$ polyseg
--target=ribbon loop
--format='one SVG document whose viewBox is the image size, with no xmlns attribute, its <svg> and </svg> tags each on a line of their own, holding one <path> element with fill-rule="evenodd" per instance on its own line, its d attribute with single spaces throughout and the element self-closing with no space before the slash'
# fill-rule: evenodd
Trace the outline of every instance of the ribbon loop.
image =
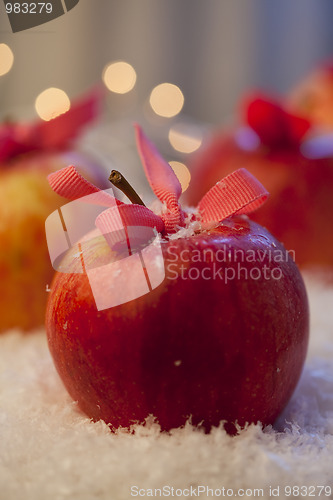
<svg viewBox="0 0 333 500">
<path fill-rule="evenodd" d="M 161 156 L 153 144 L 148 139 L 143 132 L 140 126 L 135 126 L 136 133 L 137 147 L 147 178 L 152 189 L 161 202 L 166 204 L 168 212 L 162 215 L 165 226 L 166 232 L 172 232 L 176 231 L 178 227 L 184 225 L 184 214 L 180 206 L 178 201 L 182 191 L 181 185 L 176 175 L 170 166 Z"/>
<path fill-rule="evenodd" d="M 163 232 L 164 226 L 162 219 L 145 206 L 135 204 L 129 205 L 124 204 L 120 206 L 109 208 L 101 213 L 96 219 L 95 223 L 99 230 L 104 234 L 123 229 L 124 227 L 133 226 L 138 226 L 142 227 L 145 226 L 155 228 L 157 232 Z"/>
<path fill-rule="evenodd" d="M 74 166 L 69 166 L 48 175 L 48 180 L 51 187 L 57 194 L 70 200 L 74 200 L 95 193 L 99 193 L 99 196 L 93 197 L 93 202 L 108 207 L 116 205 L 114 204 L 120 205 L 124 204 L 108 193 L 98 188 L 83 177 Z"/>
<path fill-rule="evenodd" d="M 228 217 L 235 214 L 246 214 L 255 210 L 267 200 L 269 194 L 261 183 L 251 174 L 245 168 L 241 168 L 225 177 L 209 190 L 199 203 L 197 208 L 203 222 L 219 222 Z"/>
<path fill-rule="evenodd" d="M 170 166 L 160 155 L 156 148 L 145 135 L 140 126 L 135 125 L 136 137 L 138 151 L 149 183 L 156 196 L 163 202 L 165 202 L 169 209 L 174 202 L 177 203 L 182 191 L 182 190 L 179 180 Z"/>
<path fill-rule="evenodd" d="M 111 249 L 115 250 L 120 254 L 128 251 L 133 252 L 138 247 L 147 245 L 156 232 L 162 232 L 164 228 L 163 222 L 160 217 L 156 215 L 150 210 L 144 206 L 135 204 L 129 205 L 115 206 L 104 211 L 96 218 L 95 225 L 100 230 Z"/>
</svg>

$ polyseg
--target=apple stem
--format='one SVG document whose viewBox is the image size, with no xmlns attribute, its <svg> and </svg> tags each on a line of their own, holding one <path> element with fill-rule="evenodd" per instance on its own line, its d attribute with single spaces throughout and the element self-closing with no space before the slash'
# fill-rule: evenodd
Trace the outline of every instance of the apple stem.
<svg viewBox="0 0 333 500">
<path fill-rule="evenodd" d="M 146 206 L 134 189 L 120 172 L 115 170 L 112 170 L 109 177 L 109 181 L 116 187 L 122 191 L 128 198 L 132 203 L 137 204 L 144 206 Z"/>
</svg>

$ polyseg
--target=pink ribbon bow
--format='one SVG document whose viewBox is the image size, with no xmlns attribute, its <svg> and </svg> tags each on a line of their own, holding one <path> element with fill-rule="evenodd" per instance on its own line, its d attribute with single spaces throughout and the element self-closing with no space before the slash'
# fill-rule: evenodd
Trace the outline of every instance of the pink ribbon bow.
<svg viewBox="0 0 333 500">
<path fill-rule="evenodd" d="M 0 126 L 0 162 L 5 162 L 21 154 L 28 153 L 32 151 L 38 151 L 61 150 L 67 147 L 72 139 L 76 137 L 84 125 L 96 118 L 99 113 L 100 104 L 102 97 L 102 90 L 98 88 L 93 90 L 91 93 L 80 100 L 73 103 L 69 111 L 49 121 L 40 121 L 33 123 L 19 124 L 21 123 L 6 123 Z"/>
<path fill-rule="evenodd" d="M 66 167 L 48 176 L 50 187 L 58 194 L 70 200 L 74 200 L 93 193 L 99 193 L 98 197 L 94 197 L 94 203 L 98 203 L 106 208 L 97 218 L 95 223 L 104 235 L 128 226 L 144 226 L 155 228 L 159 233 L 168 234 L 174 232 L 185 225 L 185 219 L 186 215 L 179 204 L 179 200 L 182 190 L 178 179 L 169 164 L 162 158 L 157 150 L 144 134 L 140 127 L 136 125 L 136 137 L 138 150 L 149 182 L 152 189 L 161 202 L 165 204 L 166 211 L 160 215 L 141 205 L 133 204 L 126 204 L 116 199 L 110 194 L 97 188 L 78 173 L 74 166 Z M 241 168 L 223 179 L 210 189 L 197 206 L 198 218 L 204 223 L 217 223 L 235 214 L 246 214 L 255 210 L 266 201 L 269 195 L 267 191 L 257 179 L 245 169 Z M 119 219 L 124 226 L 120 227 Z"/>
</svg>

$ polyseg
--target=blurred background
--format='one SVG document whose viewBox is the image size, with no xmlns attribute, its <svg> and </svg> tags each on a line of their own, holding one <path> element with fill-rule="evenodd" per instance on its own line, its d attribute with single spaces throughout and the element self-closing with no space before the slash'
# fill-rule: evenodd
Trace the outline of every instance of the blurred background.
<svg viewBox="0 0 333 500">
<path fill-rule="evenodd" d="M 106 106 L 102 122 L 81 143 L 81 148 L 89 149 L 103 161 L 126 170 L 138 162 L 134 147 L 134 138 L 131 123 L 138 120 L 157 143 L 168 161 L 180 161 L 186 164 L 187 155 L 196 150 L 213 128 L 229 121 L 234 115 L 239 100 L 245 91 L 258 88 L 277 95 L 288 91 L 309 72 L 333 54 L 333 2 L 329 0 L 231 0 L 80 0 L 77 6 L 66 14 L 42 26 L 14 34 L 11 31 L 4 4 L 0 4 L 0 115 L 2 119 L 30 119 L 39 116 L 45 119 L 52 110 L 52 103 L 68 108 L 70 100 L 83 94 L 97 83 L 107 88 Z"/>
</svg>

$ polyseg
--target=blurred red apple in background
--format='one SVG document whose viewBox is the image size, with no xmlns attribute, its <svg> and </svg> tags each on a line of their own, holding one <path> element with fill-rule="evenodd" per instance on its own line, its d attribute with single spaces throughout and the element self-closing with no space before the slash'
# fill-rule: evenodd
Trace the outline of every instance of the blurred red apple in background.
<svg viewBox="0 0 333 500">
<path fill-rule="evenodd" d="M 76 159 L 79 169 L 93 181 L 103 186 L 105 173 L 103 168 L 81 154 L 70 151 L 72 141 L 90 121 L 96 118 L 101 101 L 100 92 L 94 92 L 73 104 L 68 112 L 48 122 L 38 122 L 30 124 L 5 124 L 0 127 L 0 201 L 1 211 L 0 234 L 0 272 L 1 290 L 0 313 L 0 332 L 16 326 L 26 330 L 44 324 L 47 295 L 46 287 L 51 281 L 54 272 L 50 264 L 45 237 L 45 220 L 48 214 L 59 205 L 59 197 L 50 191 L 46 178 L 48 174 L 68 164 L 68 154 Z"/>
<path fill-rule="evenodd" d="M 333 61 L 330 61 L 317 68 L 308 75 L 293 88 L 289 93 L 287 97 L 287 105 L 290 110 L 303 116 L 310 119 L 314 124 L 326 129 L 332 130 L 333 126 Z"/>
<path fill-rule="evenodd" d="M 138 287 L 142 276 L 133 255 L 121 261 L 122 267 L 108 275 L 110 250 L 106 239 L 89 239 L 85 250 L 84 265 L 89 273 L 56 273 L 49 298 L 46 316 L 46 327 L 49 346 L 57 369 L 69 393 L 87 415 L 95 420 L 104 419 L 112 428 L 127 427 L 136 422 L 142 422 L 152 413 L 164 430 L 182 426 L 190 416 L 194 425 L 203 425 L 207 430 L 225 420 L 228 432 L 235 432 L 235 422 L 242 426 L 247 422 L 272 423 L 287 403 L 298 381 L 306 355 L 308 339 L 308 308 L 305 288 L 297 267 L 284 248 L 269 232 L 243 215 L 230 216 L 234 213 L 252 212 L 268 197 L 265 189 L 244 169 L 229 176 L 208 192 L 198 205 L 198 219 L 183 212 L 178 203 L 181 188 L 170 168 L 138 130 L 138 147 L 151 187 L 165 205 L 160 217 L 140 205 L 121 205 L 106 211 L 96 221 L 96 225 L 107 233 L 117 226 L 118 215 L 129 230 L 132 225 L 157 227 L 164 234 L 160 242 L 164 259 L 165 275 L 163 282 L 144 295 L 109 308 L 97 309 L 90 284 L 103 272 L 102 291 L 114 304 L 122 292 L 119 275 L 131 277 L 122 285 L 131 289 Z M 158 247 L 154 244 L 154 251 L 142 256 L 152 284 L 162 265 L 157 257 Z M 70 184 L 64 189 L 64 179 L 74 176 L 72 168 L 49 177 L 51 185 L 60 193 L 69 196 Z M 64 258 L 75 270 L 81 267 L 82 255 L 74 246 Z M 120 258 L 113 247 L 111 261 Z M 79 185 L 86 183 L 77 177 Z"/>
<path fill-rule="evenodd" d="M 223 176 L 241 167 L 245 167 L 267 188 L 271 195 L 270 201 L 259 211 L 253 214 L 253 219 L 268 229 L 286 248 L 294 251 L 296 262 L 303 267 L 333 267 L 333 234 L 330 230 L 333 207 L 333 155 L 309 154 L 311 142 L 307 137 L 311 124 L 308 120 L 288 112 L 278 103 L 259 96 L 246 101 L 244 108 L 245 117 L 242 125 L 232 130 L 226 130 L 216 134 L 198 153 L 193 155 L 191 164 L 192 182 L 186 194 L 189 204 L 195 204 L 209 187 Z"/>
</svg>

